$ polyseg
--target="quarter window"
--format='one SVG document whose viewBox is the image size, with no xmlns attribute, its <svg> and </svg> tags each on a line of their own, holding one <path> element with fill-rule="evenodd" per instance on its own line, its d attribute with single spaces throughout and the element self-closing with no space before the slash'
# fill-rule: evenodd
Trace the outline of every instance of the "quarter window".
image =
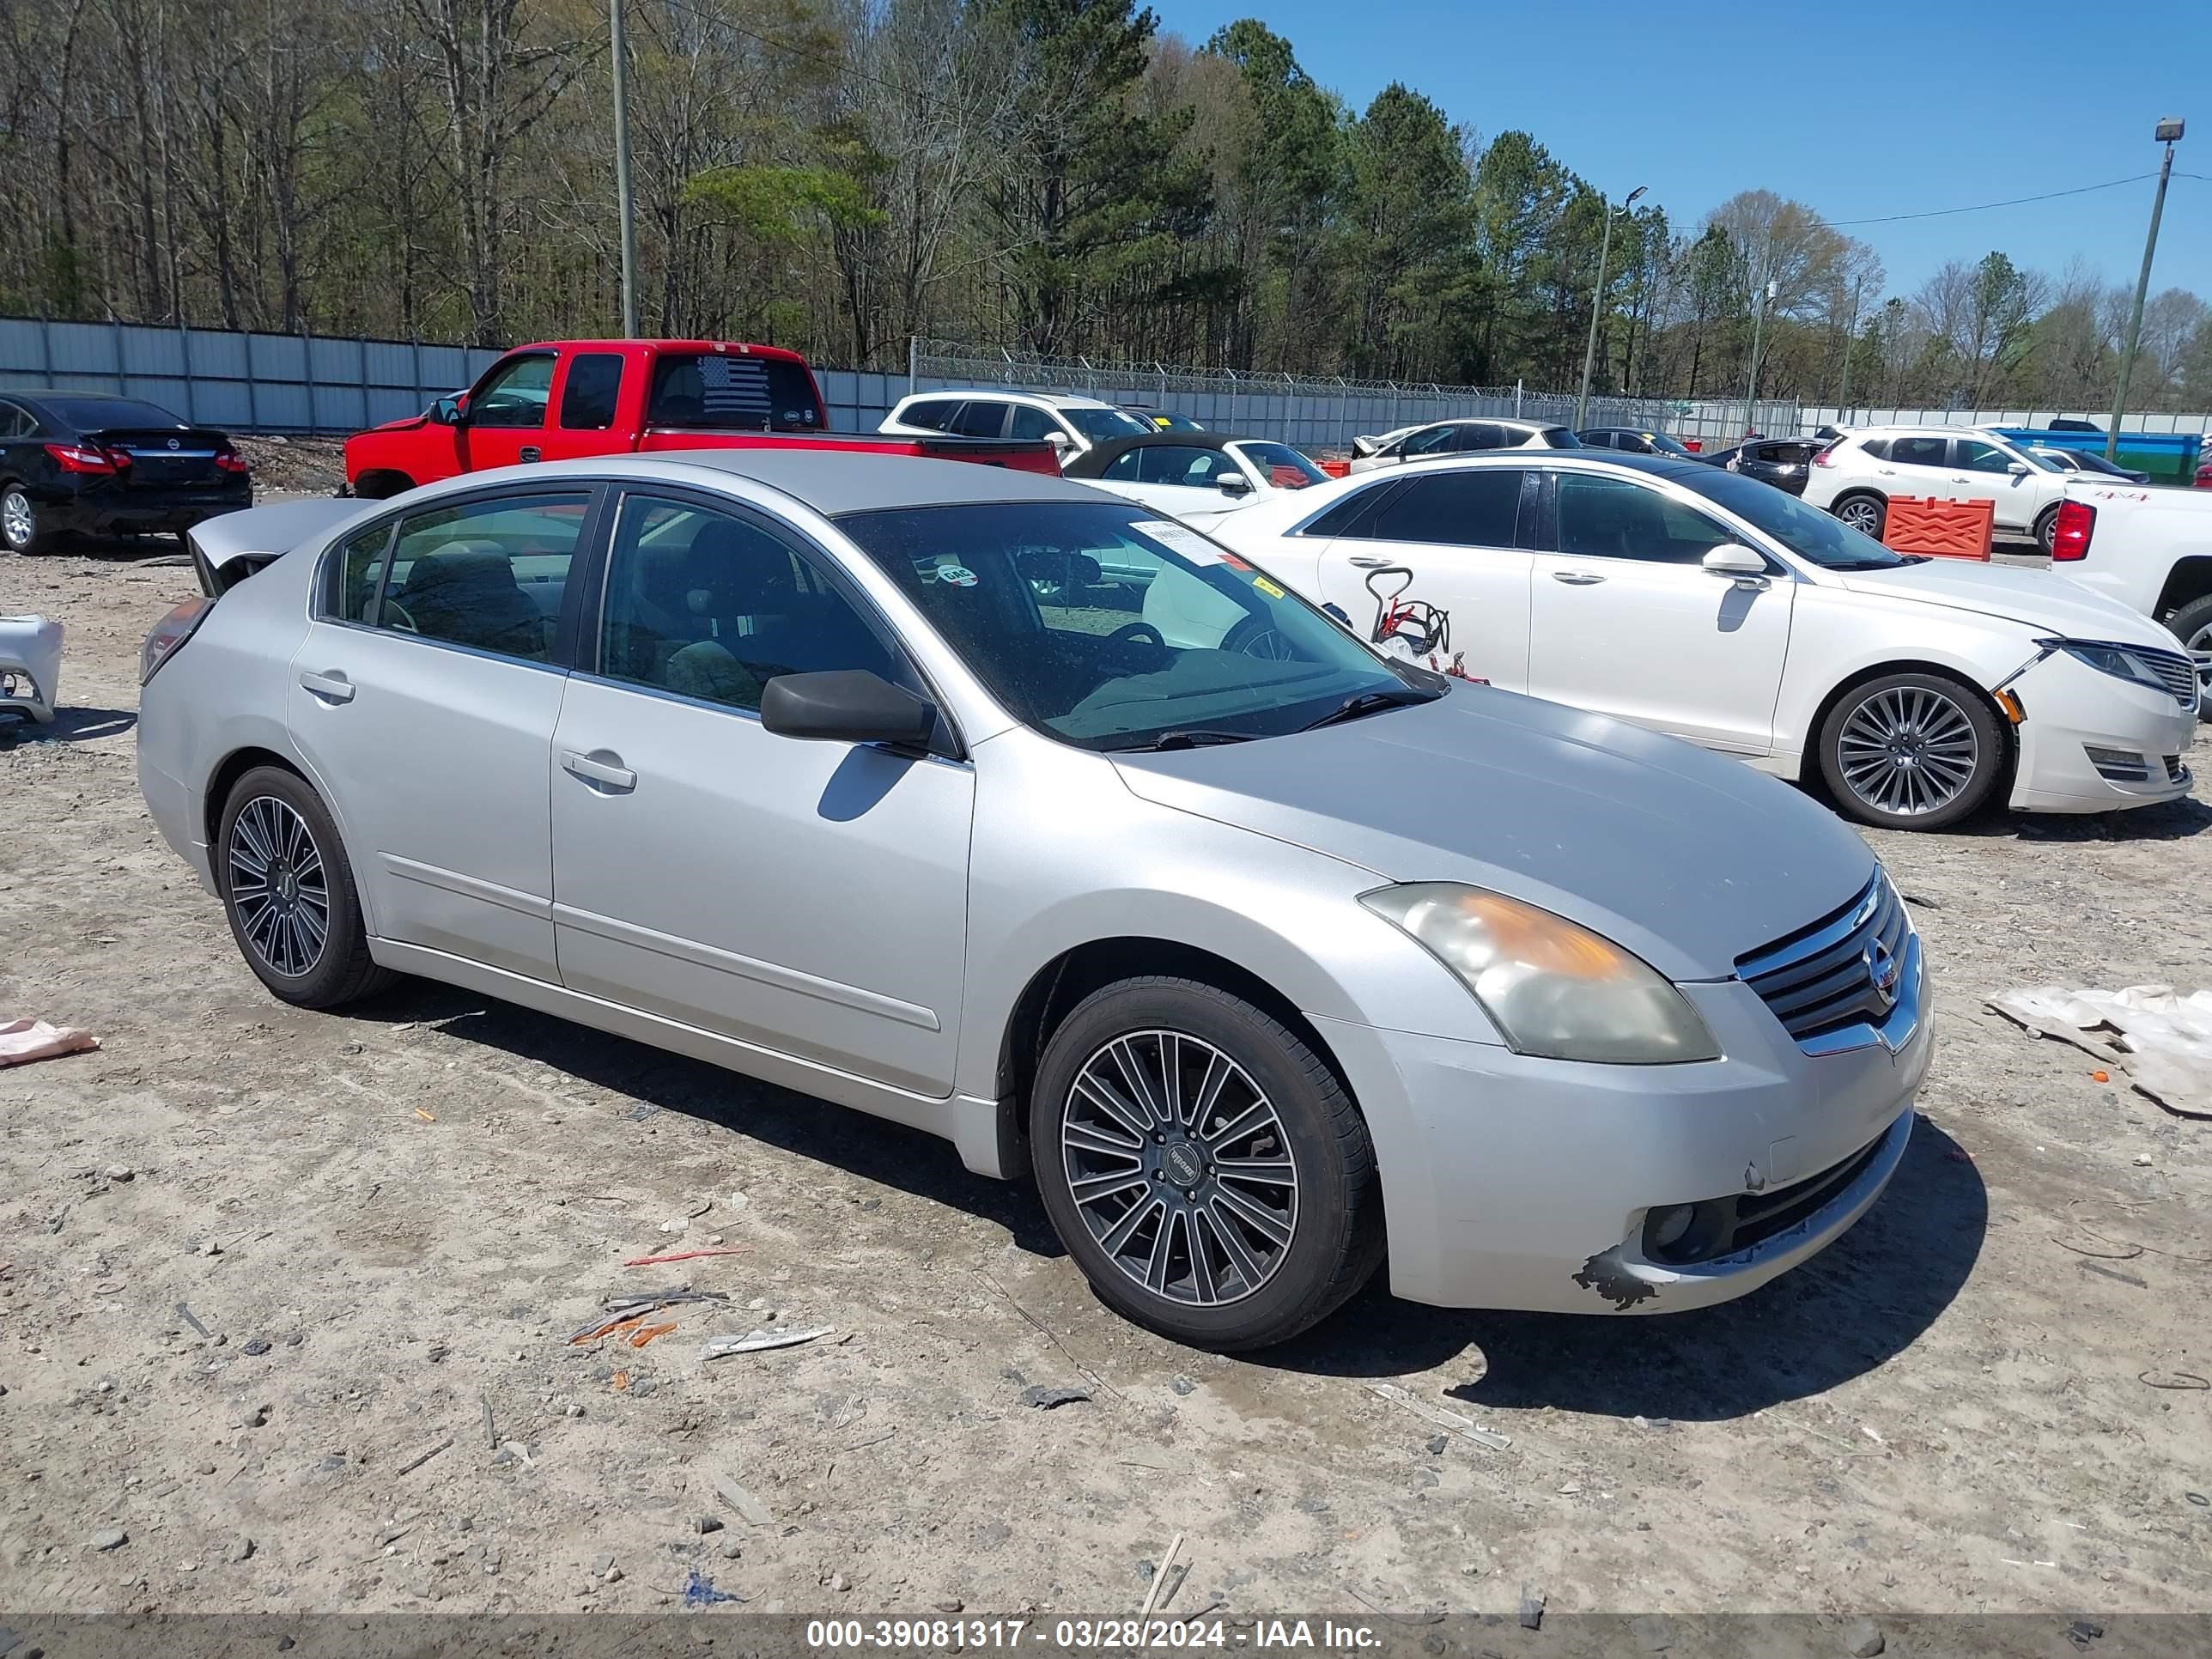
<svg viewBox="0 0 2212 1659">
<path fill-rule="evenodd" d="M 805 552 L 752 520 L 668 499 L 632 494 L 623 501 L 610 561 L 599 661 L 606 677 L 740 709 L 757 710 L 766 683 L 781 673 L 866 669 L 890 680 L 902 677 L 899 659 Z"/>
<path fill-rule="evenodd" d="M 623 369 L 623 357 L 615 353 L 585 353 L 575 356 L 570 362 L 562 398 L 560 426 L 567 430 L 605 430 L 613 424 Z"/>
<path fill-rule="evenodd" d="M 1513 547 L 1523 475 L 1518 469 L 1486 469 L 1431 473 L 1407 480 L 1402 489 L 1377 510 L 1364 533 L 1378 539 L 1464 546 Z"/>
<path fill-rule="evenodd" d="M 467 420 L 472 427 L 509 428 L 539 428 L 545 424 L 556 359 L 551 355 L 538 354 L 511 360 L 497 368 L 469 401 Z"/>
<path fill-rule="evenodd" d="M 591 495 L 577 492 L 479 499 L 414 514 L 399 520 L 376 607 L 368 619 L 378 627 L 532 661 L 549 661 L 571 562 L 587 516 Z"/>
<path fill-rule="evenodd" d="M 1589 474 L 1562 473 L 1558 481 L 1559 544 L 1561 554 L 1682 564 L 1696 564 L 1715 546 L 1739 539 L 1717 521 L 1641 484 Z"/>
</svg>

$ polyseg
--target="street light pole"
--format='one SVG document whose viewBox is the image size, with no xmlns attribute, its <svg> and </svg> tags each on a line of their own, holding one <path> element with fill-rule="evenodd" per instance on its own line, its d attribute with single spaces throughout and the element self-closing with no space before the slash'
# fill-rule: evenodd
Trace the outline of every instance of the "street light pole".
<svg viewBox="0 0 2212 1659">
<path fill-rule="evenodd" d="M 1618 210 L 1607 203 L 1591 320 L 1577 404 L 1576 424 L 1578 430 L 1588 424 L 1588 407 L 1600 322 L 1603 308 L 1611 228 L 1615 212 L 1626 212 L 1648 187 L 1638 186 L 1626 196 Z"/>
<path fill-rule="evenodd" d="M 1851 356 L 1855 343 L 1856 320 L 1859 311 L 1863 275 L 1854 279 L 1850 320 L 1844 332 L 1841 386 L 1838 392 L 1838 425 L 1848 423 L 1850 418 L 1849 393 Z"/>
<path fill-rule="evenodd" d="M 1778 293 L 1778 283 L 1770 279 L 1765 284 L 1762 295 L 1755 295 L 1754 329 L 1747 400 L 1746 437 L 1755 429 L 1757 381 L 1760 362 L 1764 312 Z"/>
<path fill-rule="evenodd" d="M 635 289 L 635 234 L 630 173 L 630 153 L 626 85 L 626 45 L 623 0 L 610 0 L 616 183 L 619 220 L 622 334 L 624 338 L 635 337 L 638 332 Z"/>
<path fill-rule="evenodd" d="M 2160 119 L 2154 131 L 2154 140 L 2165 143 L 2165 154 L 2156 187 L 2145 248 L 2119 368 L 2117 393 L 2105 453 L 2107 460 L 2116 460 L 2118 441 L 2124 417 L 2133 365 L 2139 343 L 2140 329 L 2152 269 L 2163 206 L 2174 155 L 2174 145 L 2184 136 L 2185 122 L 2178 117 Z"/>
</svg>

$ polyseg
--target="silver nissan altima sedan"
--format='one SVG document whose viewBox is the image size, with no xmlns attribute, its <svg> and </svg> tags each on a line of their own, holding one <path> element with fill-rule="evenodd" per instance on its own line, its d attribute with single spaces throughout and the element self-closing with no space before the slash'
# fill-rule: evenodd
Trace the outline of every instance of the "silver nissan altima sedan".
<svg viewBox="0 0 2212 1659">
<path fill-rule="evenodd" d="M 1741 1295 L 1829 1245 L 1870 1206 L 1903 1158 L 1932 1037 L 1922 948 L 1897 893 L 1863 841 L 1824 809 L 1729 759 L 1596 715 L 1393 664 L 1216 543 L 1080 484 L 974 465 L 763 450 L 545 465 L 466 477 L 380 503 L 308 502 L 228 515 L 192 532 L 204 590 L 149 636 L 137 746 L 142 790 L 161 832 L 222 902 L 246 962 L 279 999 L 330 1009 L 412 973 L 568 1018 L 945 1136 L 972 1170 L 1036 1182 L 1051 1222 L 1100 1297 L 1133 1320 L 1194 1346 L 1230 1351 L 1279 1342 L 1328 1315 L 1388 1257 L 1393 1291 L 1425 1304 L 1589 1312 L 1684 1310 Z"/>
</svg>

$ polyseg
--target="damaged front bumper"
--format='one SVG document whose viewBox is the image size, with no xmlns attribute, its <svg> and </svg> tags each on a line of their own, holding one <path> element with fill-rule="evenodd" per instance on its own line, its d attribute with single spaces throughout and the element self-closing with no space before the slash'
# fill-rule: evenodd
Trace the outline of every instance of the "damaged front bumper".
<svg viewBox="0 0 2212 1659">
<path fill-rule="evenodd" d="M 1440 1305 L 1585 1313 L 1677 1311 L 1745 1295 L 1829 1245 L 1871 1207 L 1904 1157 L 1933 1041 L 1926 976 L 1916 975 L 1917 1020 L 1900 1023 L 1897 1049 L 1878 1041 L 1840 1053 L 1805 1054 L 1753 990 L 1739 981 L 1682 986 L 1723 1048 L 1720 1060 L 1665 1066 L 1607 1066 L 1529 1059 L 1496 1045 L 1393 1031 L 1333 1019 L 1315 1022 L 1345 1068 L 1370 1125 L 1382 1182 L 1392 1291 L 1401 1297 Z M 1720 1226 L 1706 1241 L 1717 1252 L 1668 1261 L 1656 1219 L 1686 1208 L 1697 1226 Z"/>
</svg>

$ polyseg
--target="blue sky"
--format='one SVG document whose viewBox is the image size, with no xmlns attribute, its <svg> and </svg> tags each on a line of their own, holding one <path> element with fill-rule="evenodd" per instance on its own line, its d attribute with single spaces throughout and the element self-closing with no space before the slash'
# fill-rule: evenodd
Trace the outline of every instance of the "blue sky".
<svg viewBox="0 0 2212 1659">
<path fill-rule="evenodd" d="M 1996 7 L 1899 6 L 1893 0 L 1810 5 L 1546 3 L 1533 0 L 1148 0 L 1165 28 L 1198 45 L 1220 23 L 1254 15 L 1292 41 L 1307 71 L 1358 108 L 1392 80 L 1402 80 L 1485 137 L 1519 126 L 1614 199 L 1640 184 L 1683 227 L 1738 190 L 1762 186 L 1806 202 L 1834 222 L 1971 205 L 2155 173 L 2162 151 L 2150 134 L 2162 115 L 2190 118 L 2166 206 L 2152 292 L 2179 285 L 2212 300 L 2212 184 L 2181 173 L 2212 174 L 2212 7 L 2199 0 L 2124 9 L 2021 0 Z M 1882 255 L 1892 292 L 1909 293 L 1948 258 L 1978 258 L 1994 247 L 2053 275 L 2080 254 L 2114 283 L 2134 284 L 2155 182 L 2112 190 L 1988 212 L 1850 228 Z"/>
</svg>

